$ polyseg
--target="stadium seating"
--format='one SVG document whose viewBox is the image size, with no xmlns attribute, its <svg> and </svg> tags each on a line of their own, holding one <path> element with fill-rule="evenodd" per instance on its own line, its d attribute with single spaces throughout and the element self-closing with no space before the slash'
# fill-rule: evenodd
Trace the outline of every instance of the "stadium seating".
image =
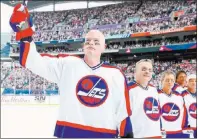
<svg viewBox="0 0 198 139">
<path fill-rule="evenodd" d="M 105 35 L 105 36 L 109 35 L 118 34 L 143 32 L 150 31 L 156 31 L 181 27 L 192 25 L 196 25 L 196 19 L 197 21 L 196 12 L 196 5 L 195 1 L 187 2 L 183 0 L 168 0 L 160 1 L 144 1 L 136 3 L 132 2 L 127 2 L 123 3 L 104 6 L 87 9 L 70 10 L 66 11 L 46 12 L 35 12 L 31 13 L 34 23 L 35 28 L 34 41 L 39 41 L 62 40 L 69 39 L 82 38 L 86 32 L 88 28 L 96 28 L 102 31 Z M 173 20 L 173 13 L 179 10 L 183 10 L 184 15 L 180 16 L 177 20 Z M 11 41 L 15 43 L 15 34 L 13 33 Z"/>
</svg>

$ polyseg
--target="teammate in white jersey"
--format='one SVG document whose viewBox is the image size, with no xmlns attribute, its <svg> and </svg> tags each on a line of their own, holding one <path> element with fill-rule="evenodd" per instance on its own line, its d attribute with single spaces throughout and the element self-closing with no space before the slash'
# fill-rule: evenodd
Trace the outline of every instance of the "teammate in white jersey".
<svg viewBox="0 0 198 139">
<path fill-rule="evenodd" d="M 27 68 L 36 74 L 58 84 L 60 92 L 60 106 L 58 119 L 56 125 L 54 136 L 61 138 L 114 138 L 119 136 L 124 137 L 132 137 L 132 129 L 130 119 L 131 112 L 127 84 L 126 79 L 122 72 L 118 68 L 108 65 L 107 65 L 100 61 L 101 54 L 105 49 L 105 39 L 103 34 L 97 30 L 92 30 L 88 32 L 85 37 L 85 42 L 83 47 L 85 55 L 83 59 L 75 56 L 61 55 L 57 57 L 46 55 L 42 56 L 37 52 L 35 43 L 32 40 L 32 36 L 25 36 L 26 27 L 18 28 L 23 25 L 23 23 L 13 22 L 15 20 L 11 20 L 10 24 L 14 31 L 22 32 L 25 37 L 20 40 L 20 61 L 21 65 Z M 15 12 L 24 12 L 22 7 L 19 4 L 17 10 L 15 6 Z M 11 19 L 19 18 L 17 14 L 13 14 Z M 21 25 L 17 27 L 18 23 Z"/>
<path fill-rule="evenodd" d="M 177 92 L 172 90 L 175 80 L 175 76 L 173 72 L 169 71 L 165 71 L 162 76 L 161 83 L 162 89 L 157 91 L 159 92 L 159 100 L 161 111 L 161 130 L 166 132 L 166 138 L 188 138 L 189 136 L 189 134 L 184 134 L 183 131 L 184 128 L 187 127 L 186 110 L 184 103 L 183 97 Z"/>
<path fill-rule="evenodd" d="M 182 95 L 184 99 L 187 110 L 188 116 L 188 123 L 189 127 L 193 129 L 194 131 L 194 138 L 197 138 L 197 127 L 196 123 L 197 119 L 197 104 L 196 97 L 197 99 L 196 83 L 196 75 L 194 74 L 192 74 L 187 77 L 187 90 L 183 91 L 182 94 Z"/>
<path fill-rule="evenodd" d="M 172 90 L 175 91 L 176 91 L 181 94 L 185 89 L 186 91 L 186 84 L 187 80 L 186 82 L 187 75 L 185 71 L 178 71 L 176 74 L 176 82 L 175 82 L 173 87 Z"/>
<path fill-rule="evenodd" d="M 149 84 L 150 79 L 151 81 L 153 70 L 152 61 L 147 59 L 143 59 L 136 63 L 135 72 L 135 81 L 132 82 L 128 84 L 129 88 L 130 101 L 132 112 L 131 118 L 133 129 L 134 137 L 137 138 L 161 138 L 160 123 L 160 112 L 158 98 L 158 93 L 156 88 Z"/>
</svg>

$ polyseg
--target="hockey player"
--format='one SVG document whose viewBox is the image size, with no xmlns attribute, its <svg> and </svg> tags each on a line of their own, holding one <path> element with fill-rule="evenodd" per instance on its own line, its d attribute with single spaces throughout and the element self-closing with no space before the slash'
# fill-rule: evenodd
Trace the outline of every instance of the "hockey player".
<svg viewBox="0 0 198 139">
<path fill-rule="evenodd" d="M 165 71 L 162 76 L 161 82 L 162 86 L 162 90 L 158 90 L 159 94 L 159 100 L 161 111 L 161 130 L 166 132 L 166 138 L 188 138 L 189 136 L 189 134 L 184 134 L 182 130 L 183 130 L 183 128 L 187 127 L 186 114 L 186 110 L 182 96 L 177 92 L 176 91 L 172 91 L 172 88 L 175 82 L 175 76 L 173 72 L 169 71 Z"/>
<path fill-rule="evenodd" d="M 129 88 L 130 104 L 131 104 L 132 114 L 130 118 L 131 118 L 134 136 L 136 138 L 161 138 L 160 123 L 160 112 L 158 100 L 158 93 L 156 88 L 149 84 L 150 79 L 151 81 L 153 70 L 152 61 L 147 59 L 143 59 L 136 63 L 135 72 L 135 81 L 132 82 L 128 84 Z"/>
<path fill-rule="evenodd" d="M 196 75 L 194 74 L 192 74 L 187 77 L 187 90 L 183 91 L 182 94 L 182 95 L 184 99 L 186 108 L 187 108 L 188 120 L 188 126 L 194 130 L 194 138 L 197 138 L 197 128 L 196 124 L 197 116 L 197 104 L 196 99 L 197 95 L 196 86 Z"/>
<path fill-rule="evenodd" d="M 54 136 L 61 138 L 114 138 L 119 136 L 124 137 L 132 137 L 132 129 L 130 119 L 131 112 L 127 84 L 125 77 L 120 70 L 112 66 L 107 65 L 100 61 L 101 54 L 105 49 L 105 39 L 103 34 L 97 30 L 92 30 L 87 33 L 85 37 L 85 42 L 83 47 L 85 55 L 83 59 L 76 56 L 63 55 L 59 55 L 56 57 L 48 55 L 42 56 L 37 52 L 35 43 L 32 40 L 32 36 L 28 34 L 25 34 L 26 29 L 30 29 L 30 26 L 24 26 L 24 19 L 29 21 L 28 16 L 27 16 L 22 20 L 17 20 L 17 22 L 13 22 L 15 18 L 19 19 L 18 14 L 14 14 L 17 11 L 25 12 L 23 6 L 17 6 L 15 9 L 10 20 L 10 24 L 14 31 L 23 35 L 20 41 L 20 64 L 30 70 L 34 73 L 48 80 L 58 84 L 60 92 L 60 102 L 59 115 L 55 129 Z"/>
<path fill-rule="evenodd" d="M 186 80 L 187 76 L 186 72 L 181 70 L 182 71 L 178 71 L 176 74 L 176 82 L 173 87 L 172 90 L 175 91 L 176 91 L 181 94 L 184 90 L 186 90 L 185 86 L 186 88 Z"/>
</svg>

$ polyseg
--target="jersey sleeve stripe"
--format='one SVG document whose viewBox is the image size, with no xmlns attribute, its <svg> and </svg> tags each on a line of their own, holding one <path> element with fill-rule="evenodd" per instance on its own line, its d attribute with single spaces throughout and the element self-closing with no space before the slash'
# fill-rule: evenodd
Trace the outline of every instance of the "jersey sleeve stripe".
<svg viewBox="0 0 198 139">
<path fill-rule="evenodd" d="M 43 57 L 46 56 L 52 58 L 57 58 L 57 56 L 48 54 L 39 54 Z"/>
<path fill-rule="evenodd" d="M 125 119 L 121 122 L 120 131 L 120 136 L 124 136 L 125 129 L 126 125 L 126 119 Z"/>
<path fill-rule="evenodd" d="M 129 85 L 129 90 L 136 87 L 138 85 L 136 84 L 131 84 L 133 85 Z"/>
<path fill-rule="evenodd" d="M 185 104 L 183 104 L 184 110 L 182 123 L 182 127 L 180 128 L 184 128 L 187 127 L 187 116 L 186 118 L 187 114 L 187 110 L 185 106 Z"/>
<path fill-rule="evenodd" d="M 177 90 L 175 89 L 179 86 L 176 84 L 175 83 L 172 89 L 173 90 Z"/>
<path fill-rule="evenodd" d="M 181 97 L 183 97 L 189 93 L 185 90 L 186 91 L 183 91 L 181 95 L 183 96 Z"/>
<path fill-rule="evenodd" d="M 29 51 L 30 47 L 30 43 L 26 42 L 20 42 L 20 64 L 24 67 L 25 67 L 27 58 Z"/>
<path fill-rule="evenodd" d="M 126 77 L 125 79 L 125 84 L 124 82 L 125 90 L 125 95 L 126 105 L 128 116 L 132 115 L 131 114 L 130 100 L 129 95 L 129 90 L 127 84 Z M 125 77 L 125 76 L 124 75 L 124 77 Z"/>
</svg>

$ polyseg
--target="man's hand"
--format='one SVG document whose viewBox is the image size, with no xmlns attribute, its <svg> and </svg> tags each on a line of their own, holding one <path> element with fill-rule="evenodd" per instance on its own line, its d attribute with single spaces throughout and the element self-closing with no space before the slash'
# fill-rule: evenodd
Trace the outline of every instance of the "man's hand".
<svg viewBox="0 0 198 139">
<path fill-rule="evenodd" d="M 17 4 L 14 8 L 12 15 L 10 19 L 10 25 L 14 32 L 16 32 L 16 40 L 18 41 L 22 39 L 27 37 L 31 37 L 33 34 L 34 33 L 31 27 L 33 26 L 32 20 L 28 11 L 27 7 L 21 4 Z"/>
</svg>

